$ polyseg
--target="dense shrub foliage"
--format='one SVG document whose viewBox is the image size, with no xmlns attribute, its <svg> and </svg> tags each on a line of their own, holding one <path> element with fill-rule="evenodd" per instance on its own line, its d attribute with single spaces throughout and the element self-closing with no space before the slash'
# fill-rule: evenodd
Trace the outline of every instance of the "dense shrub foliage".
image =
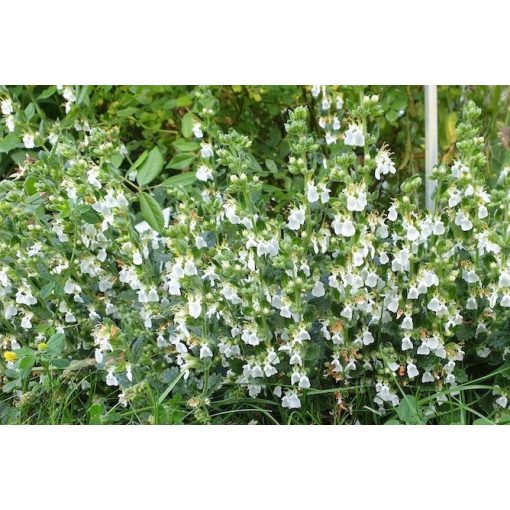
<svg viewBox="0 0 510 510">
<path fill-rule="evenodd" d="M 508 420 L 510 329 L 510 178 L 503 127 L 496 118 L 489 129 L 481 109 L 464 98 L 462 111 L 448 113 L 442 131 L 443 162 L 435 169 L 435 211 L 423 209 L 422 154 L 422 105 L 418 88 L 293 87 L 219 87 L 47 88 L 13 87 L 0 90 L 2 120 L 0 202 L 0 318 L 1 378 L 0 417 L 2 422 L 141 423 L 427 423 L 502 423 Z M 491 90 L 496 108 L 506 97 L 502 90 Z"/>
</svg>

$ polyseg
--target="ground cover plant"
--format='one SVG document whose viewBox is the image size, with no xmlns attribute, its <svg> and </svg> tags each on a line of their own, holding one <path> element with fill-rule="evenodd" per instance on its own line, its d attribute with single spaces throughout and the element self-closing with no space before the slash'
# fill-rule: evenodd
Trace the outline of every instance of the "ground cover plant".
<svg viewBox="0 0 510 510">
<path fill-rule="evenodd" d="M 1 88 L 0 155 L 0 353 L 0 419 L 1 423 L 166 424 L 192 423 L 335 424 L 488 424 L 509 422 L 510 226 L 509 92 L 505 87 L 442 87 L 439 98 L 441 160 L 433 175 L 437 183 L 434 212 L 423 207 L 423 92 L 421 87 L 243 87 L 12 87 Z"/>
</svg>

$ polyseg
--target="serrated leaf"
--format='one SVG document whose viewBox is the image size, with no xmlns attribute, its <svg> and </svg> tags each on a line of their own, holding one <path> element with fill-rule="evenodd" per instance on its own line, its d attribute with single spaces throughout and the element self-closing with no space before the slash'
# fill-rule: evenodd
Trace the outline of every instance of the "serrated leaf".
<svg viewBox="0 0 510 510">
<path fill-rule="evenodd" d="M 183 187 L 187 187 L 192 185 L 196 181 L 196 177 L 195 172 L 188 172 L 177 175 L 171 177 L 162 182 L 160 185 L 167 188 Z"/>
<path fill-rule="evenodd" d="M 139 168 L 137 177 L 137 181 L 140 186 L 144 186 L 148 184 L 156 178 L 159 174 L 163 168 L 164 164 L 164 160 L 162 155 L 158 147 L 154 147 L 148 154 L 146 158 Z"/>
<path fill-rule="evenodd" d="M 160 206 L 157 202 L 152 196 L 145 192 L 139 192 L 139 198 L 140 206 L 142 215 L 145 221 L 155 230 L 159 232 L 163 231 L 164 225 L 164 216 L 162 210 Z"/>
<path fill-rule="evenodd" d="M 196 158 L 195 154 L 191 153 L 181 153 L 174 156 L 170 162 L 167 168 L 178 170 L 189 168 L 195 159 Z"/>
</svg>

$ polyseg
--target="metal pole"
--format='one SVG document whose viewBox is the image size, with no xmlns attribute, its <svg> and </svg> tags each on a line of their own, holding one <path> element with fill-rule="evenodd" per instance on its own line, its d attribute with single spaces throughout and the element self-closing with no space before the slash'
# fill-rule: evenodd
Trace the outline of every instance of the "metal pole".
<svg viewBox="0 0 510 510">
<path fill-rule="evenodd" d="M 437 85 L 428 85 L 424 86 L 425 100 L 425 189 L 425 204 L 430 213 L 434 211 L 434 194 L 436 182 L 431 179 L 433 167 L 437 165 L 438 159 L 438 121 L 437 98 Z"/>
</svg>

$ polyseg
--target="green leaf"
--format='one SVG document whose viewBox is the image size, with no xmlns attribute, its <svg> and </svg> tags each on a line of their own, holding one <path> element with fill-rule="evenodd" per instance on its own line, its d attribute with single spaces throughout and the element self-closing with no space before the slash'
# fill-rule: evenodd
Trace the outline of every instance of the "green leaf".
<svg viewBox="0 0 510 510">
<path fill-rule="evenodd" d="M 183 135 L 185 138 L 189 138 L 192 136 L 193 132 L 193 127 L 195 120 L 195 119 L 194 115 L 190 112 L 189 112 L 183 116 L 181 120 L 181 131 Z"/>
<path fill-rule="evenodd" d="M 266 159 L 265 161 L 265 165 L 268 170 L 272 173 L 276 174 L 278 172 L 278 168 L 275 162 L 271 159 Z"/>
<path fill-rule="evenodd" d="M 195 172 L 189 172 L 176 175 L 171 177 L 162 182 L 160 185 L 167 188 L 186 187 L 191 186 L 195 182 L 196 178 Z"/>
<path fill-rule="evenodd" d="M 142 216 L 153 229 L 159 232 L 163 231 L 164 225 L 164 218 L 163 213 L 159 204 L 152 196 L 145 192 L 139 192 L 139 198 Z"/>
<path fill-rule="evenodd" d="M 162 404 L 167 396 L 170 392 L 176 385 L 186 372 L 180 372 L 180 373 L 172 382 L 161 395 L 158 400 L 158 404 Z"/>
<path fill-rule="evenodd" d="M 479 418 L 473 421 L 473 425 L 492 425 L 496 424 L 487 418 L 483 417 L 484 418 Z"/>
<path fill-rule="evenodd" d="M 28 355 L 23 357 L 19 364 L 19 368 L 25 373 L 30 372 L 35 362 L 35 356 L 33 355 Z"/>
<path fill-rule="evenodd" d="M 419 411 L 416 399 L 414 396 L 409 395 L 405 395 L 397 408 L 397 413 L 401 421 L 409 425 L 423 424 L 424 422 Z"/>
<path fill-rule="evenodd" d="M 135 162 L 132 167 L 132 169 L 136 169 L 139 168 L 146 159 L 148 156 L 149 152 L 146 150 L 139 156 Z"/>
<path fill-rule="evenodd" d="M 162 155 L 158 147 L 154 147 L 148 154 L 146 158 L 140 167 L 137 177 L 138 184 L 141 186 L 145 186 L 157 177 L 163 168 L 164 164 L 164 160 Z"/>
<path fill-rule="evenodd" d="M 19 142 L 19 140 L 18 136 L 14 133 L 10 133 L 0 141 L 0 153 L 7 153 L 18 146 Z"/>
<path fill-rule="evenodd" d="M 89 424 L 92 425 L 101 425 L 102 423 L 102 415 L 105 411 L 105 407 L 103 403 L 95 403 L 90 406 L 88 410 L 89 418 Z"/>
<path fill-rule="evenodd" d="M 33 116 L 35 112 L 35 108 L 33 104 L 31 102 L 26 108 L 24 113 L 27 120 L 28 121 L 30 121 Z"/>
<path fill-rule="evenodd" d="M 197 151 L 199 148 L 201 146 L 197 143 L 193 141 L 186 140 L 181 138 L 172 144 L 176 151 L 181 152 L 190 152 Z"/>
<path fill-rule="evenodd" d="M 4 393 L 11 393 L 14 389 L 20 385 L 20 384 L 19 380 L 12 380 L 14 381 L 10 381 L 4 385 L 2 389 Z"/>
<path fill-rule="evenodd" d="M 69 367 L 70 363 L 71 363 L 69 359 L 61 358 L 57 358 L 59 359 L 53 359 L 51 362 L 51 366 L 62 370 L 68 367 Z"/>
<path fill-rule="evenodd" d="M 173 157 L 168 166 L 168 168 L 179 170 L 186 169 L 184 168 L 189 168 L 192 163 L 196 157 L 194 154 L 186 153 L 181 153 Z"/>
<path fill-rule="evenodd" d="M 36 98 L 39 100 L 47 99 L 48 98 L 52 96 L 56 91 L 56 87 L 54 86 L 50 86 L 41 92 L 41 94 Z"/>
<path fill-rule="evenodd" d="M 40 296 L 42 300 L 46 300 L 50 295 L 53 291 L 55 286 L 55 282 L 53 281 L 52 281 L 43 286 L 40 291 Z"/>
<path fill-rule="evenodd" d="M 37 180 L 34 176 L 30 176 L 25 179 L 25 183 L 24 185 L 26 190 L 29 195 L 34 195 L 37 191 L 36 186 Z"/>
<path fill-rule="evenodd" d="M 90 206 L 81 206 L 78 208 L 81 216 L 84 221 L 89 224 L 96 224 L 102 221 L 102 216 Z"/>
<path fill-rule="evenodd" d="M 55 333 L 57 334 L 52 335 L 48 341 L 48 348 L 46 352 L 51 355 L 60 355 L 64 348 L 64 338 L 65 340 L 64 334 L 60 333 Z"/>
</svg>

